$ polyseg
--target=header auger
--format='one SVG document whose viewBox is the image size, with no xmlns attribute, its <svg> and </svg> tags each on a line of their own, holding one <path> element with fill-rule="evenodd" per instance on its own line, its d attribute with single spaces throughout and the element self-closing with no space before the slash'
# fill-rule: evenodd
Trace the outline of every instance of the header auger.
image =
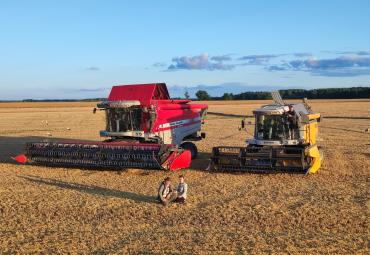
<svg viewBox="0 0 370 255">
<path fill-rule="evenodd" d="M 175 170 L 189 167 L 191 160 L 197 156 L 197 148 L 193 142 L 204 138 L 205 134 L 200 132 L 208 106 L 204 104 L 189 104 L 190 100 L 174 100 L 170 98 L 166 85 L 162 83 L 145 84 L 114 86 L 107 100 L 97 104 L 98 109 L 106 112 L 106 125 L 105 130 L 100 131 L 100 136 L 107 139 L 101 142 L 89 141 L 36 142 L 26 144 L 25 154 L 14 157 L 18 162 L 57 166 L 88 167 L 97 168 L 138 168 Z M 98 110 L 94 107 L 94 113 Z"/>
<path fill-rule="evenodd" d="M 316 140 L 318 133 L 318 123 L 322 116 L 318 113 L 313 113 L 305 98 L 302 103 L 285 104 L 278 92 L 272 92 L 274 104 L 269 105 L 265 105 L 260 108 L 253 111 L 255 119 L 254 137 L 247 140 L 247 147 L 232 147 L 222 146 L 213 148 L 210 166 L 210 170 L 216 170 L 228 172 L 244 172 L 267 173 L 279 172 L 316 173 L 321 166 L 322 156 L 317 147 Z M 244 120 L 241 125 L 244 126 Z"/>
</svg>

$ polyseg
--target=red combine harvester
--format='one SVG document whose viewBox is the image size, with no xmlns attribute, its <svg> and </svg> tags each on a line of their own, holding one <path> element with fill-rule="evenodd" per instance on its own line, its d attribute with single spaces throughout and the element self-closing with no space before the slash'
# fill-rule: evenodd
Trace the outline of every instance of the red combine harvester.
<svg viewBox="0 0 370 255">
<path fill-rule="evenodd" d="M 190 100 L 171 100 L 165 83 L 158 83 L 154 84 L 146 84 L 113 86 L 107 101 L 103 101 L 97 105 L 99 110 L 104 110 L 106 114 L 106 128 L 100 132 L 101 137 L 108 138 L 101 142 L 87 141 L 34 142 L 26 144 L 26 153 L 15 157 L 19 163 L 32 163 L 44 165 L 98 168 L 139 168 L 175 170 L 189 167 L 191 160 L 197 156 L 197 149 L 193 141 L 201 140 L 206 135 L 200 132 L 208 106 L 204 104 L 189 104 Z M 98 110 L 94 107 L 94 113 Z"/>
</svg>

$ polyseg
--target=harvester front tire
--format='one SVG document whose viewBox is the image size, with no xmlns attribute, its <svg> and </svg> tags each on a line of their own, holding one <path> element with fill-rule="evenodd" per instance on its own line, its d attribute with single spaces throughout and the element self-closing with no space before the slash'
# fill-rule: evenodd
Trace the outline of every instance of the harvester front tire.
<svg viewBox="0 0 370 255">
<path fill-rule="evenodd" d="M 180 147 L 184 149 L 189 150 L 191 153 L 191 158 L 192 160 L 196 158 L 198 154 L 198 152 L 197 148 L 195 144 L 191 142 L 185 142 L 181 144 Z"/>
</svg>

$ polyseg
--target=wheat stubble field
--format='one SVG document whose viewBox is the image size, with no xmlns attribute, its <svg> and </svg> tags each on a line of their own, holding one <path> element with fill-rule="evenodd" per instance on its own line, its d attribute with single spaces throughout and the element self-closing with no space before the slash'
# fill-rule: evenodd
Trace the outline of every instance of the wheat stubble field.
<svg viewBox="0 0 370 255">
<path fill-rule="evenodd" d="M 209 102 L 209 111 L 204 128 L 208 138 L 198 143 L 200 158 L 192 162 L 191 169 L 173 172 L 130 169 L 123 171 L 98 171 L 75 169 L 53 168 L 14 164 L 10 157 L 20 153 L 25 142 L 46 139 L 73 138 L 99 140 L 98 131 L 104 127 L 104 112 L 92 113 L 93 103 L 0 103 L 0 254 L 30 254 L 34 253 L 55 254 L 259 254 L 369 254 L 369 221 L 370 133 L 364 131 L 370 127 L 370 100 L 318 100 L 311 103 L 314 110 L 323 114 L 324 120 L 320 124 L 320 144 L 325 156 L 324 165 L 318 174 L 309 176 L 282 174 L 269 175 L 210 173 L 205 170 L 212 147 L 218 145 L 243 145 L 245 140 L 252 132 L 252 126 L 248 126 L 247 132 L 237 130 L 241 117 L 233 115 L 251 115 L 251 110 L 268 101 L 249 101 Z M 189 187 L 189 202 L 185 205 L 172 205 L 166 208 L 154 202 L 157 186 L 163 177 L 170 176 L 176 179 L 179 174 L 185 174 Z"/>
</svg>

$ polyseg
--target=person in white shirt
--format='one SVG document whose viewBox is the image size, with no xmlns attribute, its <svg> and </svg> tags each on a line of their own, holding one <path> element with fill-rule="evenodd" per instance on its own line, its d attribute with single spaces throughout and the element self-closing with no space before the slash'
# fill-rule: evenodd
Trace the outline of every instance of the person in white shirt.
<svg viewBox="0 0 370 255">
<path fill-rule="evenodd" d="M 172 202 L 177 199 L 176 191 L 173 191 L 171 185 L 171 181 L 169 177 L 166 177 L 161 183 L 158 189 L 158 193 L 157 200 L 161 203 L 166 206 L 167 205 L 171 202 Z"/>
<path fill-rule="evenodd" d="M 175 201 L 176 202 L 181 203 L 185 203 L 185 202 L 187 198 L 187 194 L 188 186 L 186 182 L 185 184 L 185 180 L 183 175 L 180 175 L 179 178 L 179 183 L 176 189 L 177 193 L 177 197 Z"/>
</svg>

